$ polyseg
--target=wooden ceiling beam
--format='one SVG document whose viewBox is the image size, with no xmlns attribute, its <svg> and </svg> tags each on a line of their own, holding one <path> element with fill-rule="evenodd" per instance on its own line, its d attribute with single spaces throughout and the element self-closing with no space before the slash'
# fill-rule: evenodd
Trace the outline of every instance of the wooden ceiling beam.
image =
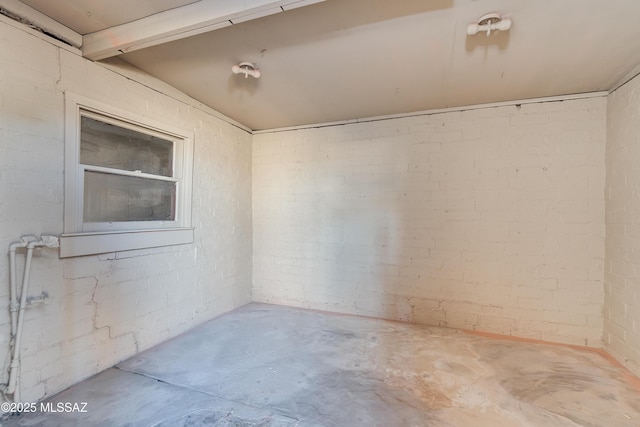
<svg viewBox="0 0 640 427">
<path fill-rule="evenodd" d="M 76 32 L 45 15 L 25 4 L 17 0 L 0 0 L 0 9 L 4 10 L 8 16 L 36 29 L 51 35 L 77 48 L 81 47 L 82 41 L 82 35 Z"/>
<path fill-rule="evenodd" d="M 127 23 L 112 27 L 83 36 L 82 47 L 83 56 L 93 60 L 99 60 L 135 50 L 161 44 L 218 29 L 238 23 L 299 7 L 320 2 L 325 0 L 203 0 L 177 8 L 159 13 Z"/>
</svg>

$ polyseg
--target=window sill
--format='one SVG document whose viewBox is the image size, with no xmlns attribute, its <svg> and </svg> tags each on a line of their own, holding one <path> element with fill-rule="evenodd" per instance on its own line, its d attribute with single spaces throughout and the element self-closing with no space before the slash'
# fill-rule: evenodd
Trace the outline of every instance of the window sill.
<svg viewBox="0 0 640 427">
<path fill-rule="evenodd" d="M 113 232 L 99 232 L 64 234 L 60 236 L 60 258 L 65 258 L 114 252 L 192 243 L 194 239 L 194 228 L 173 228 L 171 229 L 162 229 Z"/>
</svg>

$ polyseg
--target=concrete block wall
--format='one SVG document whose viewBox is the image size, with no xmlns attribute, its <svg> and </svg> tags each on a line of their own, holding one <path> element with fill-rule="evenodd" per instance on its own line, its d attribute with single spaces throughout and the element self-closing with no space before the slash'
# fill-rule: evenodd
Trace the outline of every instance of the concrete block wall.
<svg viewBox="0 0 640 427">
<path fill-rule="evenodd" d="M 640 376 L 640 194 L 640 90 L 640 78 L 637 77 L 609 95 L 607 116 L 606 183 L 606 248 L 604 314 L 604 335 L 605 349 L 631 370 L 636 375 Z"/>
<path fill-rule="evenodd" d="M 581 99 L 514 105 L 324 127 L 254 134 L 253 165 L 254 299 L 258 301 L 440 325 L 601 348 L 604 250 L 604 160 L 606 129 L 606 96 Z"/>
<path fill-rule="evenodd" d="M 0 16 L 0 194 L 0 247 L 6 248 L 24 234 L 61 234 L 63 229 L 64 91 L 70 91 L 195 132 L 195 145 L 193 207 L 194 244 L 60 260 L 54 250 L 37 250 L 33 258 L 30 294 L 36 296 L 45 290 L 50 296 L 50 303 L 29 309 L 26 316 L 22 354 L 22 399 L 30 403 L 59 391 L 122 360 L 222 313 L 251 301 L 252 268 L 251 171 L 251 134 L 218 118 L 218 114 L 163 83 L 118 64 L 100 65 L 83 59 L 77 52 Z M 8 256 L 0 258 L 0 307 L 8 307 Z M 8 309 L 0 311 L 0 354 L 7 355 L 10 332 Z M 20 278 L 23 257 L 19 256 L 19 274 Z"/>
</svg>

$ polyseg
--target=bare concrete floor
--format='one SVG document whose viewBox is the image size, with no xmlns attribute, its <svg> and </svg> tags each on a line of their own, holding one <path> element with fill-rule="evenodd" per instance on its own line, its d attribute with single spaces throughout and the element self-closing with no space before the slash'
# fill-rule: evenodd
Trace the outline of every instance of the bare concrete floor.
<svg viewBox="0 0 640 427">
<path fill-rule="evenodd" d="M 53 397 L 49 403 L 86 403 L 86 413 L 44 413 L 22 414 L 3 421 L 2 426 L 154 426 L 158 427 L 215 426 L 605 426 L 640 426 L 640 388 L 636 379 L 597 352 L 556 345 L 529 343 L 483 337 L 453 330 L 259 304 L 251 304 L 211 321 L 192 331 L 134 357 Z"/>
</svg>

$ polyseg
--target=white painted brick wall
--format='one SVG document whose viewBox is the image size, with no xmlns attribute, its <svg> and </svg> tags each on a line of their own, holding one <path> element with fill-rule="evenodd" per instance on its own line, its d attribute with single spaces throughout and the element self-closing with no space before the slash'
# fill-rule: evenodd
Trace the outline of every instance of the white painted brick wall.
<svg viewBox="0 0 640 427">
<path fill-rule="evenodd" d="M 606 97 L 499 107 L 311 129 L 255 134 L 253 155 L 254 299 L 259 301 L 421 322 L 601 348 L 604 246 L 604 160 L 606 128 Z"/>
<path fill-rule="evenodd" d="M 606 236 L 604 319 L 604 333 L 605 349 L 640 377 L 640 251 L 640 194 L 638 190 L 640 179 L 640 78 L 636 77 L 609 96 L 607 116 L 606 187 Z"/>
<path fill-rule="evenodd" d="M 100 65 L 83 59 L 74 50 L 62 48 L 12 24 L 2 17 L 0 24 L 0 196 L 0 247 L 4 248 L 24 234 L 59 234 L 63 231 L 64 90 L 70 91 L 195 132 L 195 149 L 193 205 L 194 244 L 59 260 L 54 250 L 37 250 L 33 258 L 30 296 L 45 291 L 52 297 L 48 305 L 35 307 L 27 312 L 22 353 L 22 396 L 25 401 L 34 401 L 61 390 L 122 360 L 224 312 L 245 304 L 251 300 L 252 231 L 251 208 L 251 135 L 217 118 L 215 113 L 161 82 L 122 67 Z M 0 265 L 0 354 L 7 354 L 9 334 L 8 303 L 8 256 L 1 256 Z M 1 380 L 6 382 L 6 371 Z"/>
</svg>

